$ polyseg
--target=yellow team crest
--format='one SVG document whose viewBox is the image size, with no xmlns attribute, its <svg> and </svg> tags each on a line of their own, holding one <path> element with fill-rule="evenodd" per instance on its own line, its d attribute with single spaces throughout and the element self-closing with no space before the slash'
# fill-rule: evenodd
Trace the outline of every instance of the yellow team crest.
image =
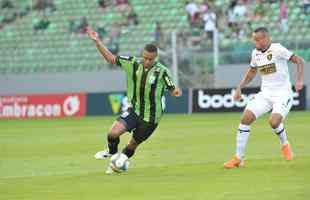
<svg viewBox="0 0 310 200">
<path fill-rule="evenodd" d="M 268 54 L 267 57 L 268 60 L 270 61 L 272 58 L 272 54 Z"/>
</svg>

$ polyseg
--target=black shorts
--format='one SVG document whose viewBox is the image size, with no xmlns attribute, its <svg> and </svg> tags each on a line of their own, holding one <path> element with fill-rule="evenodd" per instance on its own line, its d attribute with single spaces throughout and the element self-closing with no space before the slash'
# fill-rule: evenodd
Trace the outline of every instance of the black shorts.
<svg viewBox="0 0 310 200">
<path fill-rule="evenodd" d="M 145 121 L 138 116 L 134 111 L 130 110 L 127 111 L 122 113 L 117 119 L 117 121 L 118 121 L 125 125 L 125 126 L 129 132 L 133 132 L 133 137 L 138 144 L 142 143 L 144 141 L 151 136 L 151 135 L 157 127 L 158 124 L 150 123 Z"/>
</svg>

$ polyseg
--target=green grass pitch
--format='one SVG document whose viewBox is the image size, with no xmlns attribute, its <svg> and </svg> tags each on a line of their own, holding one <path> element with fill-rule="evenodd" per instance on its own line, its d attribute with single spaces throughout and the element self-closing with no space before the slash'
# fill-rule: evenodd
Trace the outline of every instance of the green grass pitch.
<svg viewBox="0 0 310 200">
<path fill-rule="evenodd" d="M 232 156 L 235 150 L 235 134 L 241 113 L 196 114 L 192 115 L 165 115 L 162 120 L 157 130 L 147 142 L 142 144 L 131 161 L 128 173 L 106 175 L 105 171 L 108 161 L 96 160 L 92 157 L 96 151 L 104 149 L 106 134 L 115 117 L 90 117 L 78 119 L 46 120 L 0 120 L 0 200 L 13 200 L 17 199 L 38 200 L 76 200 L 80 199 L 91 200 L 217 200 L 269 200 L 273 199 L 286 200 L 295 200 L 310 199 L 310 112 L 291 112 L 286 122 L 286 130 L 296 156 L 293 161 L 288 162 L 281 158 L 279 140 L 272 132 L 267 123 L 268 116 L 264 116 L 253 125 L 246 153 L 246 167 L 232 170 L 223 169 L 223 163 Z M 122 137 L 120 148 L 124 146 L 129 138 L 128 134 Z"/>
</svg>

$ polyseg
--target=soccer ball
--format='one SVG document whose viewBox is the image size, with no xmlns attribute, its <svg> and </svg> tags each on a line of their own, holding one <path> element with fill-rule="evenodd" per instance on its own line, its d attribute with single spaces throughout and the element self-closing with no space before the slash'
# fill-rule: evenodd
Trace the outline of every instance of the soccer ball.
<svg viewBox="0 0 310 200">
<path fill-rule="evenodd" d="M 117 153 L 113 155 L 112 156 L 110 159 L 110 164 L 109 164 L 112 170 L 115 172 L 119 173 L 127 171 L 129 167 L 129 162 L 128 158 L 125 154 L 121 153 Z"/>
</svg>

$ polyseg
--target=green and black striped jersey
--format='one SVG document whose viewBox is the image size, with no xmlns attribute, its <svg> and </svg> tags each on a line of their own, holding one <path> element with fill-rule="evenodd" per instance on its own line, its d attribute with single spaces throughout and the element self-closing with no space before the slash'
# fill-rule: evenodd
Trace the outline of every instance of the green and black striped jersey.
<svg viewBox="0 0 310 200">
<path fill-rule="evenodd" d="M 127 74 L 127 92 L 128 102 L 135 112 L 139 116 L 145 121 L 152 123 L 158 123 L 163 113 L 162 102 L 162 98 L 165 88 L 171 91 L 174 90 L 175 86 L 171 78 L 169 70 L 165 66 L 160 63 L 155 61 L 151 67 L 146 71 L 143 66 L 142 61 L 134 57 L 118 56 L 116 60 L 117 65 L 121 66 Z"/>
</svg>

